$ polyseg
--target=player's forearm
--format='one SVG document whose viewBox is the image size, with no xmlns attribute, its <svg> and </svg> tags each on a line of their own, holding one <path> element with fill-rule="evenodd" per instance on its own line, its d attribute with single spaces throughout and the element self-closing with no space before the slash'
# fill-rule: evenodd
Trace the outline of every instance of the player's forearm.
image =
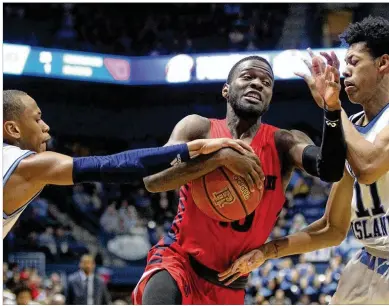
<svg viewBox="0 0 389 306">
<path fill-rule="evenodd" d="M 347 148 L 341 122 L 341 115 L 340 111 L 324 111 L 324 118 L 322 142 L 321 146 L 319 147 L 312 145 L 306 146 L 302 154 L 302 164 L 305 171 L 312 175 L 319 177 L 321 180 L 329 182 L 337 182 L 342 178 L 344 166 L 346 160 Z"/>
<path fill-rule="evenodd" d="M 200 177 L 214 170 L 222 165 L 221 150 L 215 153 L 198 157 L 189 161 L 144 178 L 145 187 L 150 192 L 162 192 L 176 189 L 187 183 Z"/>
<path fill-rule="evenodd" d="M 187 144 L 180 144 L 171 146 L 133 150 L 127 151 L 112 155 L 104 156 L 94 156 L 78 158 L 74 158 L 73 167 L 73 179 L 74 183 L 93 181 L 101 181 L 111 183 L 125 183 L 137 178 L 144 177 L 170 167 L 172 163 L 178 163 L 188 161 L 190 158 Z"/>
<path fill-rule="evenodd" d="M 341 122 L 341 112 L 337 110 L 333 111 L 324 111 L 323 135 L 320 149 L 320 153 L 317 158 L 317 165 L 319 176 L 322 180 L 329 182 L 334 182 L 339 181 L 342 177 L 346 159 L 347 149 L 345 138 Z"/>
<path fill-rule="evenodd" d="M 303 229 L 302 228 L 302 232 L 313 233 L 311 232 L 316 232 L 322 230 L 327 226 L 327 222 L 325 218 L 326 217 L 323 217 L 310 224 Z"/>
<path fill-rule="evenodd" d="M 260 248 L 265 255 L 266 259 L 280 258 L 282 257 L 310 252 L 324 248 L 335 246 L 340 244 L 345 237 L 345 233 L 341 232 L 330 226 L 327 226 L 315 232 L 305 230 L 267 243 Z"/>
</svg>

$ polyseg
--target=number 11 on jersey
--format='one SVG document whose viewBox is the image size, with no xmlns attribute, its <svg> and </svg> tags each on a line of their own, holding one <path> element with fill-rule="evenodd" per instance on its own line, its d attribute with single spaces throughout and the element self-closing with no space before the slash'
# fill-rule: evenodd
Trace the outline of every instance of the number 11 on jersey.
<svg viewBox="0 0 389 306">
<path fill-rule="evenodd" d="M 364 217 L 373 216 L 381 214 L 385 214 L 384 209 L 379 196 L 378 194 L 377 185 L 376 183 L 369 185 L 370 194 L 372 198 L 373 204 L 373 208 L 370 210 L 365 208 L 362 198 L 362 192 L 360 184 L 356 181 L 355 180 L 354 186 L 356 198 L 356 215 L 359 217 Z"/>
</svg>

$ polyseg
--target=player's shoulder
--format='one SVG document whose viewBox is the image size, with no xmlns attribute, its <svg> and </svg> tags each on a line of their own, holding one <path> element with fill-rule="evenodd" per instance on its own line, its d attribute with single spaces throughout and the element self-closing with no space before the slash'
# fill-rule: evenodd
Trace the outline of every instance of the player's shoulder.
<svg viewBox="0 0 389 306">
<path fill-rule="evenodd" d="M 35 153 L 35 152 L 28 150 L 24 150 L 16 146 L 3 143 L 3 161 L 5 164 L 10 163 L 14 163 L 15 160 L 22 159 L 26 157 Z"/>
<path fill-rule="evenodd" d="M 185 117 L 178 122 L 175 127 L 172 134 L 170 139 L 190 141 L 196 139 L 203 138 L 207 138 L 209 133 L 211 124 L 210 119 L 196 114 L 192 114 Z"/>
<path fill-rule="evenodd" d="M 183 118 L 181 121 L 182 122 L 189 126 L 206 124 L 210 124 L 210 119 L 196 114 L 190 114 Z"/>
</svg>

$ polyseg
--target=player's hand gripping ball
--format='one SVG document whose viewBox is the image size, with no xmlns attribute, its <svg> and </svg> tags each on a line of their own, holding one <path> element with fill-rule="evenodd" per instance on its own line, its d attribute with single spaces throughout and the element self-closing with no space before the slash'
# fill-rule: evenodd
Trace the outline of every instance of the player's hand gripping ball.
<svg viewBox="0 0 389 306">
<path fill-rule="evenodd" d="M 192 182 L 192 189 L 191 191 L 194 202 L 199 209 L 208 216 L 218 221 L 230 222 L 242 219 L 252 213 L 259 204 L 263 195 L 263 185 L 261 189 L 255 188 L 251 192 L 246 182 L 242 177 L 236 175 L 224 167 L 220 167 L 204 176 L 197 179 Z"/>
</svg>

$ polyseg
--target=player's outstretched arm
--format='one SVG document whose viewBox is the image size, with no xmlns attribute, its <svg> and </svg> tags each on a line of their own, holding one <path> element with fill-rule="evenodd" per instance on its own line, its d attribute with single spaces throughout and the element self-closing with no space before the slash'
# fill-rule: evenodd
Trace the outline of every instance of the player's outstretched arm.
<svg viewBox="0 0 389 306">
<path fill-rule="evenodd" d="M 219 274 L 219 279 L 229 284 L 237 278 L 250 272 L 262 265 L 266 260 L 314 251 L 320 249 L 333 246 L 338 245 L 343 241 L 346 236 L 350 226 L 351 210 L 350 204 L 352 199 L 353 187 L 354 180 L 346 170 L 343 178 L 338 182 L 333 185 L 326 207 L 326 211 L 324 216 L 301 231 L 285 237 L 269 242 L 237 259 L 227 270 Z"/>
<path fill-rule="evenodd" d="M 165 147 L 132 150 L 106 156 L 94 156 L 75 158 L 53 152 L 45 152 L 29 156 L 21 161 L 4 186 L 5 190 L 12 190 L 12 193 L 4 192 L 4 211 L 8 214 L 12 213 L 29 200 L 46 185 L 71 185 L 75 183 L 94 181 L 99 181 L 111 183 L 125 183 L 135 178 L 143 177 L 170 167 L 172 163 L 176 163 L 188 161 L 192 157 L 204 154 L 209 154 L 226 147 L 230 147 L 244 153 L 249 147 L 243 143 L 222 138 L 213 140 L 201 139 L 182 144 L 173 145 Z"/>
<path fill-rule="evenodd" d="M 236 174 L 243 177 L 247 182 L 251 190 L 255 187 L 261 188 L 264 177 L 258 157 L 253 153 L 251 147 L 243 147 L 246 149 L 239 153 L 232 148 L 224 148 L 218 151 L 208 155 L 199 157 L 144 178 L 145 185 L 148 191 L 153 192 L 161 192 L 175 189 L 214 170 L 219 167 L 224 166 Z M 196 115 L 190 115 L 181 120 L 175 127 L 166 145 L 188 142 L 200 138 L 210 138 L 210 123 L 209 119 Z M 219 140 L 213 139 L 207 139 L 210 143 Z"/>
<path fill-rule="evenodd" d="M 177 144 L 164 147 L 130 150 L 111 155 L 103 156 L 91 156 L 74 158 L 61 154 L 53 152 L 45 152 L 33 155 L 22 160 L 13 174 L 37 185 L 42 187 L 48 184 L 57 185 L 70 185 L 77 183 L 92 181 L 100 181 L 112 183 L 123 183 L 135 178 L 143 177 L 170 167 L 174 163 L 184 162 L 199 155 L 210 154 L 223 148 L 228 147 L 234 148 L 242 153 L 246 150 L 251 149 L 245 143 L 222 138 L 213 140 L 204 139 L 200 139 L 181 144 Z"/>
<path fill-rule="evenodd" d="M 188 144 L 182 144 L 168 147 L 133 150 L 127 151 L 112 155 L 106 156 L 94 156 L 78 158 L 74 158 L 53 152 L 45 152 L 31 155 L 20 162 L 4 186 L 4 212 L 8 215 L 12 214 L 32 198 L 46 185 L 71 185 L 75 183 L 94 181 L 99 181 L 111 183 L 123 183 L 128 182 L 132 179 L 142 177 L 170 166 L 170 162 L 179 157 L 184 161 L 189 159 Z M 202 151 L 204 147 L 201 143 L 194 144 L 192 153 L 197 154 Z M 210 151 L 213 148 L 205 147 L 206 151 Z"/>
<path fill-rule="evenodd" d="M 53 152 L 45 152 L 32 155 L 22 160 L 11 177 L 16 176 L 42 187 L 48 184 L 57 185 L 73 185 L 71 184 L 93 181 L 99 181 L 111 183 L 125 183 L 132 179 L 141 177 L 168 167 L 173 160 L 177 158 L 184 161 L 189 160 L 190 156 L 190 152 L 187 144 L 181 144 L 172 146 L 132 150 L 126 151 L 111 155 L 103 156 L 96 156 L 78 157 L 74 158 L 61 154 Z M 194 153 L 198 154 L 200 145 L 196 144 Z"/>
</svg>

